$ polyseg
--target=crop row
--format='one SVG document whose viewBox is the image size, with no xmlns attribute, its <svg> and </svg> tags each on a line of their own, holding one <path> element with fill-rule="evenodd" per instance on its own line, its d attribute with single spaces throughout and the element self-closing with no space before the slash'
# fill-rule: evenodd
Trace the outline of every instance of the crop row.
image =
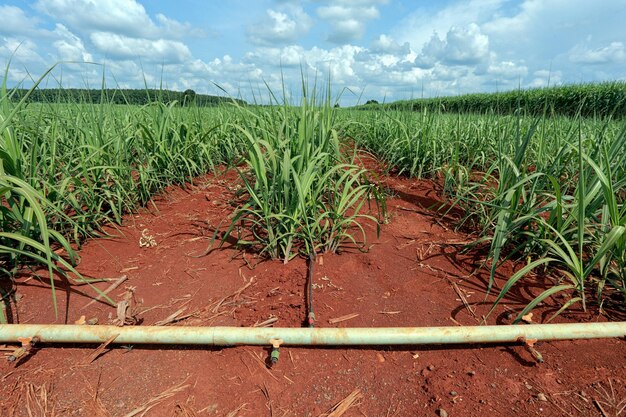
<svg viewBox="0 0 626 417">
<path fill-rule="evenodd" d="M 606 82 L 605 83 L 579 84 L 545 88 L 516 90 L 505 92 L 468 94 L 456 96 L 399 101 L 385 105 L 388 109 L 421 111 L 425 110 L 450 113 L 474 113 L 483 114 L 488 112 L 506 115 L 518 112 L 527 115 L 538 116 L 547 115 L 551 116 L 558 115 L 569 116 L 598 117 L 603 118 L 607 117 L 622 118 L 626 116 L 626 82 Z M 369 104 L 361 108 L 377 107 Z"/>
<path fill-rule="evenodd" d="M 109 104 L 25 104 L 25 100 L 18 101 L 3 86 L 0 96 L 0 289 L 5 305 L 11 293 L 12 276 L 25 266 L 34 263 L 47 265 L 51 278 L 54 273 L 82 278 L 73 268 L 76 262 L 74 249 L 87 237 L 100 234 L 102 226 L 108 223 L 121 223 L 124 214 L 149 203 L 152 195 L 170 184 L 183 184 L 240 154 L 242 141 L 235 143 L 233 132 L 223 118 L 226 112 L 213 111 L 156 102 L 145 106 L 133 106 Z M 67 257 L 58 256 L 59 247 L 64 247 Z"/>
<path fill-rule="evenodd" d="M 355 164 L 354 157 L 341 152 L 334 108 L 326 95 L 307 94 L 298 107 L 274 100 L 275 105 L 251 108 L 237 101 L 215 108 L 181 106 L 175 101 L 166 104 L 158 101 L 142 106 L 121 105 L 105 102 L 96 104 L 40 103 L 25 104 L 28 97 L 16 98 L 15 91 L 0 90 L 0 285 L 5 305 L 10 300 L 12 276 L 32 263 L 48 265 L 50 277 L 56 274 L 84 281 L 75 269 L 75 248 L 87 237 L 101 234 L 103 224 L 122 222 L 124 214 L 150 203 L 152 195 L 170 184 L 182 184 L 221 165 L 235 166 L 239 171 L 242 184 L 242 204 L 228 219 L 226 236 L 235 234 L 240 244 L 253 247 L 263 254 L 286 262 L 298 254 L 310 255 L 322 251 L 335 251 L 345 240 L 359 246 L 366 237 L 360 222 L 377 220 L 360 210 L 367 201 L 381 201 L 374 185 L 369 183 L 365 170 Z M 360 237 L 352 236 L 360 230 Z"/>
<path fill-rule="evenodd" d="M 466 214 L 458 223 L 479 231 L 476 244 L 488 244 L 489 252 L 487 267 L 491 270 L 489 288 L 493 286 L 497 266 L 506 259 L 524 260 L 527 264 L 515 273 L 501 290 L 498 300 L 531 270 L 541 270 L 552 285 L 520 313 L 520 317 L 547 297 L 562 292 L 568 296 L 564 308 L 580 303 L 585 309 L 590 289 L 594 289 L 597 300 L 626 300 L 626 144 L 626 123 L 581 118 L 481 115 L 454 115 L 424 111 L 420 113 L 403 111 L 354 111 L 349 114 L 345 133 L 401 174 L 418 177 L 442 178 L 445 194 Z"/>
</svg>

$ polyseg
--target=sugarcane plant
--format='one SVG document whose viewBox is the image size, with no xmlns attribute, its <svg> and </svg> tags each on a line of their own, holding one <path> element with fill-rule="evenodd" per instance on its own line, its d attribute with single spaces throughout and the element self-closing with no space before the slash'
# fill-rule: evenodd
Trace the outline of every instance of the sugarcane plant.
<svg viewBox="0 0 626 417">
<path fill-rule="evenodd" d="M 342 148 L 336 124 L 336 108 L 330 94 L 330 84 L 321 97 L 317 96 L 315 85 L 310 91 L 303 77 L 302 88 L 302 99 L 299 106 L 292 105 L 284 98 L 282 104 L 269 90 L 273 106 L 253 109 L 239 108 L 245 115 L 233 126 L 244 138 L 247 149 L 243 156 L 243 167 L 239 171 L 246 199 L 233 215 L 226 237 L 235 231 L 239 245 L 250 247 L 273 259 L 281 259 L 286 262 L 298 255 L 319 252 L 336 252 L 343 244 L 349 244 L 361 250 L 366 250 L 366 232 L 362 222 L 371 221 L 378 226 L 378 220 L 384 206 L 383 197 L 376 184 L 370 181 L 367 170 L 358 164 L 356 153 Z"/>
</svg>

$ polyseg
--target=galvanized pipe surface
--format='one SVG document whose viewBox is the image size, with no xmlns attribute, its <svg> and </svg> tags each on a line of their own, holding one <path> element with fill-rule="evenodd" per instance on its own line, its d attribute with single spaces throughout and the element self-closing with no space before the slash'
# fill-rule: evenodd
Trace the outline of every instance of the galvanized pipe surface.
<svg viewBox="0 0 626 417">
<path fill-rule="evenodd" d="M 272 339 L 283 339 L 283 345 L 412 345 L 515 342 L 525 339 L 550 340 L 626 337 L 626 322 L 608 322 L 606 323 L 585 323 L 444 327 L 368 328 L 265 328 L 219 327 L 155 326 L 68 325 L 42 324 L 0 324 L 0 342 L 15 342 L 20 338 L 37 336 L 42 343 L 101 343 L 116 335 L 113 343 L 124 344 L 164 344 L 224 346 L 241 345 L 268 345 Z"/>
</svg>

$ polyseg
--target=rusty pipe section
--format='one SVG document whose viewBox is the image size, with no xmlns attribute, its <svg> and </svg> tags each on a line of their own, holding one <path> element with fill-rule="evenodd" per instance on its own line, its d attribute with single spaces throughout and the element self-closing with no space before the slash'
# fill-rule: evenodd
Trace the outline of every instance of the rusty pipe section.
<svg viewBox="0 0 626 417">
<path fill-rule="evenodd" d="M 0 343 L 17 341 L 21 338 L 38 337 L 41 343 L 102 343 L 114 337 L 113 344 L 157 344 L 222 346 L 245 345 L 268 345 L 272 339 L 282 339 L 282 345 L 416 345 L 519 342 L 525 340 L 558 340 L 626 337 L 626 322 L 608 322 L 606 323 L 584 323 L 447 327 L 367 328 L 264 328 L 218 327 L 154 326 L 67 325 L 47 324 L 0 324 Z"/>
</svg>

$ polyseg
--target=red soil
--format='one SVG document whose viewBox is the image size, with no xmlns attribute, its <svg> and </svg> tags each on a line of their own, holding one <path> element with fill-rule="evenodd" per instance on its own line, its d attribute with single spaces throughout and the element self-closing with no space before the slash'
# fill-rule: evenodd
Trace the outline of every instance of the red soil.
<svg viewBox="0 0 626 417">
<path fill-rule="evenodd" d="M 251 346 L 219 348 L 143 346 L 109 347 L 92 362 L 88 363 L 97 346 L 44 345 L 17 363 L 1 362 L 0 415 L 41 415 L 122 416 L 153 400 L 148 416 L 319 416 L 358 388 L 362 397 L 346 411 L 345 416 L 437 416 L 480 416 L 484 415 L 601 416 L 616 415 L 618 403 L 626 398 L 626 343 L 621 339 L 545 342 L 535 345 L 546 361 L 539 365 L 521 345 L 471 345 L 442 347 L 281 348 L 281 360 L 272 370 L 265 367 L 269 349 Z M 112 238 L 90 240 L 81 250 L 80 270 L 85 276 L 115 278 L 126 275 L 129 279 L 110 295 L 120 301 L 127 285 L 135 288 L 141 325 L 151 325 L 184 307 L 182 314 L 196 313 L 172 326 L 219 325 L 249 326 L 276 317 L 276 327 L 299 327 L 305 319 L 306 261 L 300 258 L 285 264 L 242 253 L 228 244 L 203 256 L 212 236 L 212 230 L 229 215 L 238 177 L 232 171 L 218 178 L 208 174 L 186 190 L 171 188 L 156 200 L 156 207 L 126 217 L 124 227 L 107 229 Z M 472 238 L 452 230 L 449 222 L 429 209 L 441 199 L 433 182 L 384 177 L 389 193 L 389 221 L 376 239 L 373 225 L 368 225 L 370 250 L 366 253 L 346 250 L 339 254 L 327 254 L 314 267 L 314 305 L 318 327 L 452 326 L 475 325 L 491 306 L 493 294 L 485 300 L 487 273 L 478 269 L 485 256 L 479 252 L 461 254 L 462 244 Z M 32 274 L 17 283 L 19 323 L 73 323 L 82 315 L 108 324 L 115 315 L 115 309 L 101 302 L 83 309 L 94 293 L 84 285 L 56 291 L 60 317 L 55 320 L 48 283 Z M 507 324 L 544 286 L 539 275 L 514 290 L 489 319 L 489 323 Z M 562 316 L 559 321 L 603 321 L 597 313 L 582 314 L 575 310 Z M 550 300 L 535 313 L 534 322 L 543 322 L 560 300 Z M 140 248 L 139 241 L 144 229 L 158 245 Z M 511 274 L 514 266 L 506 265 L 499 270 L 498 284 Z M 355 313 L 359 316 L 333 325 L 328 320 Z M 454 283 L 472 307 L 476 317 L 462 304 Z M 218 303 L 251 281 L 241 293 Z"/>
</svg>

